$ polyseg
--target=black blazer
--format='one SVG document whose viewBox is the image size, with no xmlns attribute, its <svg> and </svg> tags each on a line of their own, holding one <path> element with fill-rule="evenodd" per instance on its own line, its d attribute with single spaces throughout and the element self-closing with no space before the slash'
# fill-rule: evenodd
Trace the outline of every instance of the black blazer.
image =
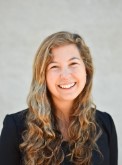
<svg viewBox="0 0 122 165">
<path fill-rule="evenodd" d="M 27 109 L 13 114 L 11 114 L 6 116 L 3 123 L 3 128 L 1 133 L 0 142 L 0 165 L 22 165 L 22 155 L 19 149 L 19 145 L 22 141 L 21 133 L 26 129 L 25 126 L 25 116 L 27 112 Z M 104 157 L 105 158 L 100 158 L 99 154 L 97 152 L 93 151 L 93 165 L 117 165 L 118 154 L 117 141 L 117 136 L 115 126 L 113 121 L 111 117 L 108 113 L 99 111 L 97 109 L 96 114 L 96 120 L 101 127 L 103 131 L 103 133 L 97 142 L 98 146 Z M 65 152 L 67 147 L 67 143 L 63 143 L 65 144 L 62 144 L 62 149 L 64 150 L 64 154 Z M 65 158 L 64 162 L 61 164 L 66 165 L 70 165 L 70 163 Z"/>
</svg>

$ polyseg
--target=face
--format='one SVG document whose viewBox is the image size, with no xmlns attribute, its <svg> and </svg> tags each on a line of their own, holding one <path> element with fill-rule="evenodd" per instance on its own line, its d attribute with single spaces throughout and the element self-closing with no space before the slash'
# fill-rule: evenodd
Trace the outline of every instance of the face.
<svg viewBox="0 0 122 165">
<path fill-rule="evenodd" d="M 49 65 L 47 66 L 46 75 L 46 81 L 48 89 L 50 92 L 54 103 L 61 102 L 63 103 L 65 101 L 73 103 L 74 99 L 81 93 L 86 83 L 86 72 L 84 63 L 80 55 L 78 48 L 74 44 L 70 44 L 70 45 L 61 46 L 56 48 L 53 48 L 52 51 L 52 56 L 53 58 Z"/>
</svg>

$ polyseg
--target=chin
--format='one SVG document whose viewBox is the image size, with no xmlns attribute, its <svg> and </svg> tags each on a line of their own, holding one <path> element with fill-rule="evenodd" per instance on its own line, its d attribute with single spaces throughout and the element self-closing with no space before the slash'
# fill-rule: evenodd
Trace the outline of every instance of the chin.
<svg viewBox="0 0 122 165">
<path fill-rule="evenodd" d="M 66 101 L 74 101 L 78 96 L 79 95 L 76 96 L 72 97 L 74 96 L 69 97 L 71 96 L 67 97 L 63 97 L 62 99 Z"/>
</svg>

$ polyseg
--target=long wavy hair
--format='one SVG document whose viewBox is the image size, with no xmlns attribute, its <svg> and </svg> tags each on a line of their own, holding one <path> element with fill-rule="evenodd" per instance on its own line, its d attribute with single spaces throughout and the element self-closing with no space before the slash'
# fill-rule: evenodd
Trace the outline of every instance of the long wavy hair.
<svg viewBox="0 0 122 165">
<path fill-rule="evenodd" d="M 77 97 L 74 102 L 73 109 L 71 116 L 69 127 L 68 129 L 69 145 L 70 150 L 67 156 L 71 162 L 77 165 L 90 165 L 92 161 L 92 153 L 94 149 L 100 152 L 98 147 L 96 143 L 97 139 L 100 137 L 101 131 L 98 131 L 98 126 L 96 122 L 95 117 L 96 107 L 92 100 L 91 93 L 92 86 L 93 82 L 93 77 L 94 69 L 91 54 L 88 47 L 85 43 L 81 36 L 68 32 L 63 31 L 52 34 L 43 41 L 38 50 L 36 54 L 33 66 L 33 76 L 30 91 L 27 100 L 28 106 L 29 108 L 26 117 L 26 129 L 23 133 L 22 137 L 24 141 L 20 144 L 20 148 L 24 156 L 24 165 L 59 165 L 63 162 L 64 158 L 64 154 L 61 148 L 62 136 L 58 129 L 57 120 L 54 111 L 55 108 L 53 104 L 51 99 L 51 95 L 47 88 L 46 83 L 46 69 L 52 57 L 51 52 L 53 48 L 58 47 L 69 44 L 74 44 L 78 49 L 85 65 L 87 77 L 85 86 L 82 92 Z"/>
</svg>

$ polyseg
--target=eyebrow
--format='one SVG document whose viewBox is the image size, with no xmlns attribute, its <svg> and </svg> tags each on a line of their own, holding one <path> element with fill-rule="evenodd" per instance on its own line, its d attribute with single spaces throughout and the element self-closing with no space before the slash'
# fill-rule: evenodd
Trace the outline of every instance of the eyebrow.
<svg viewBox="0 0 122 165">
<path fill-rule="evenodd" d="M 76 57 L 73 57 L 67 61 L 71 61 L 75 59 L 80 60 L 82 60 L 80 58 Z M 50 62 L 50 64 L 55 63 L 59 63 L 55 61 L 51 61 L 53 62 Z"/>
<path fill-rule="evenodd" d="M 72 58 L 67 61 L 70 61 L 75 59 L 80 60 L 80 58 L 76 57 L 72 57 Z"/>
</svg>

